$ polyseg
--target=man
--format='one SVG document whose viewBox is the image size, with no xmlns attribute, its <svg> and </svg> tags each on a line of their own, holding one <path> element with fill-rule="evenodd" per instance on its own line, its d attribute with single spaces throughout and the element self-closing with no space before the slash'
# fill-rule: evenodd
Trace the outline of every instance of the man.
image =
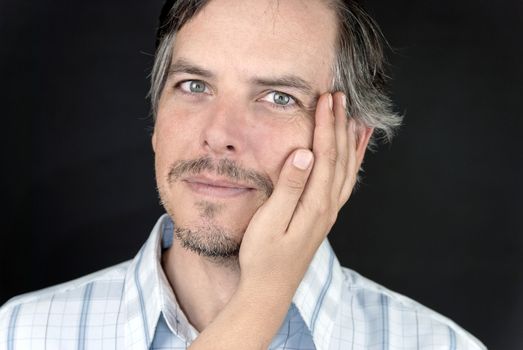
<svg viewBox="0 0 523 350">
<path fill-rule="evenodd" d="M 349 199 L 366 149 L 374 132 L 389 137 L 400 119 L 392 113 L 384 88 L 384 73 L 379 31 L 371 19 L 352 2 L 337 0 L 181 0 L 167 2 L 162 12 L 152 77 L 151 96 L 155 125 L 152 139 L 158 190 L 167 215 L 161 217 L 139 254 L 130 261 L 56 287 L 14 298 L 0 309 L 0 348 L 13 349 L 191 349 L 392 349 L 484 349 L 482 344 L 450 320 L 347 269 L 341 268 L 325 238 L 342 206 Z"/>
</svg>

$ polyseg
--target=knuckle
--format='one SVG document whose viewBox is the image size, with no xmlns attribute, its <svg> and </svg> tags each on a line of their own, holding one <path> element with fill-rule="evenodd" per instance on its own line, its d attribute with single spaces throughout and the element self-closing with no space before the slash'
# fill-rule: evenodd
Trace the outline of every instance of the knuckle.
<svg viewBox="0 0 523 350">
<path fill-rule="evenodd" d="M 289 189 L 290 191 L 295 192 L 300 192 L 303 190 L 305 183 L 304 179 L 291 177 L 285 180 L 285 187 Z"/>
<path fill-rule="evenodd" d="M 335 223 L 337 219 L 338 215 L 338 211 L 336 210 L 334 210 L 331 215 L 330 220 L 330 226 L 332 227 Z"/>
<path fill-rule="evenodd" d="M 339 208 L 341 209 L 347 202 L 349 198 L 350 194 L 344 193 L 341 194 L 339 201 Z"/>
<path fill-rule="evenodd" d="M 330 147 L 326 152 L 326 156 L 329 162 L 330 163 L 334 165 L 337 163 L 338 157 L 338 153 L 336 148 L 334 147 Z"/>
<path fill-rule="evenodd" d="M 329 214 L 330 210 L 330 205 L 325 201 L 318 201 L 314 207 L 315 214 L 321 217 L 324 217 Z"/>
<path fill-rule="evenodd" d="M 343 169 L 346 169 L 348 166 L 348 156 L 345 154 L 338 156 L 339 161 L 341 164 Z"/>
</svg>

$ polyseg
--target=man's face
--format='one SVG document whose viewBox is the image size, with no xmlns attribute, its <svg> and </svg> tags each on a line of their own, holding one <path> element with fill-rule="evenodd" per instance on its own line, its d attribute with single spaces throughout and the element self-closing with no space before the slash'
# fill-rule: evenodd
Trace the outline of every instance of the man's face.
<svg viewBox="0 0 523 350">
<path fill-rule="evenodd" d="M 153 139 L 157 184 L 163 204 L 175 222 L 180 234 L 200 247 L 195 249 L 206 255 L 227 255 L 237 248 L 253 214 L 264 202 L 277 182 L 281 168 L 289 154 L 297 148 L 311 148 L 316 100 L 320 94 L 329 90 L 332 82 L 331 66 L 334 59 L 334 45 L 336 33 L 335 17 L 323 2 L 312 0 L 212 0 L 176 34 L 170 73 L 160 99 Z"/>
</svg>

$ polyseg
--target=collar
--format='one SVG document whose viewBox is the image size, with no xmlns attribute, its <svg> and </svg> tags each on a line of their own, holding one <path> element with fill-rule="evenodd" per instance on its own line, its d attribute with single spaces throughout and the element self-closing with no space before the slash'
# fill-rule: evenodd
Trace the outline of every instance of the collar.
<svg viewBox="0 0 523 350">
<path fill-rule="evenodd" d="M 187 342 L 191 342 L 197 337 L 198 333 L 190 324 L 179 305 L 161 266 L 161 256 L 162 248 L 167 248 L 172 244 L 174 224 L 168 215 L 164 214 L 159 219 L 155 225 L 148 239 L 131 263 L 126 273 L 124 291 L 123 304 L 125 319 L 125 329 L 126 349 L 139 344 L 138 348 L 149 348 L 152 342 L 157 324 L 161 314 L 165 319 L 172 332 Z M 340 303 L 343 279 L 343 273 L 340 265 L 328 241 L 326 239 L 319 248 L 295 294 L 293 301 L 304 321 L 312 334 L 315 345 L 320 350 L 328 349 L 329 342 Z"/>
<path fill-rule="evenodd" d="M 161 265 L 161 257 L 162 247 L 172 244 L 173 222 L 166 213 L 159 218 L 148 239 L 132 261 L 127 271 L 125 279 L 123 302 L 125 318 L 125 330 L 126 348 L 138 347 L 147 349 L 151 346 L 159 319 L 162 314 L 172 332 L 184 340 L 189 342 L 196 338 L 197 332 L 190 324 L 179 306 Z"/>
<path fill-rule="evenodd" d="M 311 332 L 316 349 L 325 350 L 329 348 L 329 344 L 334 325 L 340 308 L 342 289 L 344 277 L 340 264 L 329 242 L 326 238 L 318 249 L 293 298 L 293 302 L 299 310 L 302 317 Z"/>
</svg>

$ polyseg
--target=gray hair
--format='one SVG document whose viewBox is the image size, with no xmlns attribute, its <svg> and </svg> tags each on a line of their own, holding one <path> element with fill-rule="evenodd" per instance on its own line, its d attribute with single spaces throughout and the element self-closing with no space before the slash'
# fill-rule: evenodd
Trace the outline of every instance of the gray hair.
<svg viewBox="0 0 523 350">
<path fill-rule="evenodd" d="M 376 23 L 355 1 L 347 0 L 327 0 L 338 19 L 338 33 L 335 59 L 332 70 L 333 74 L 333 82 L 332 91 L 343 91 L 347 97 L 347 117 L 355 119 L 359 123 L 365 126 L 374 128 L 373 138 L 369 144 L 370 149 L 374 145 L 376 139 L 391 140 L 396 130 L 401 124 L 402 117 L 393 111 L 391 101 L 386 90 L 387 76 L 385 70 L 386 63 L 383 48 L 386 43 L 384 36 Z M 160 34 L 151 76 L 151 86 L 149 94 L 151 101 L 153 118 L 156 118 L 159 100 L 165 84 L 172 57 L 172 49 L 177 31 L 201 9 L 207 4 L 209 0 L 177 0 L 167 14 L 166 19 L 159 29 Z"/>
</svg>

